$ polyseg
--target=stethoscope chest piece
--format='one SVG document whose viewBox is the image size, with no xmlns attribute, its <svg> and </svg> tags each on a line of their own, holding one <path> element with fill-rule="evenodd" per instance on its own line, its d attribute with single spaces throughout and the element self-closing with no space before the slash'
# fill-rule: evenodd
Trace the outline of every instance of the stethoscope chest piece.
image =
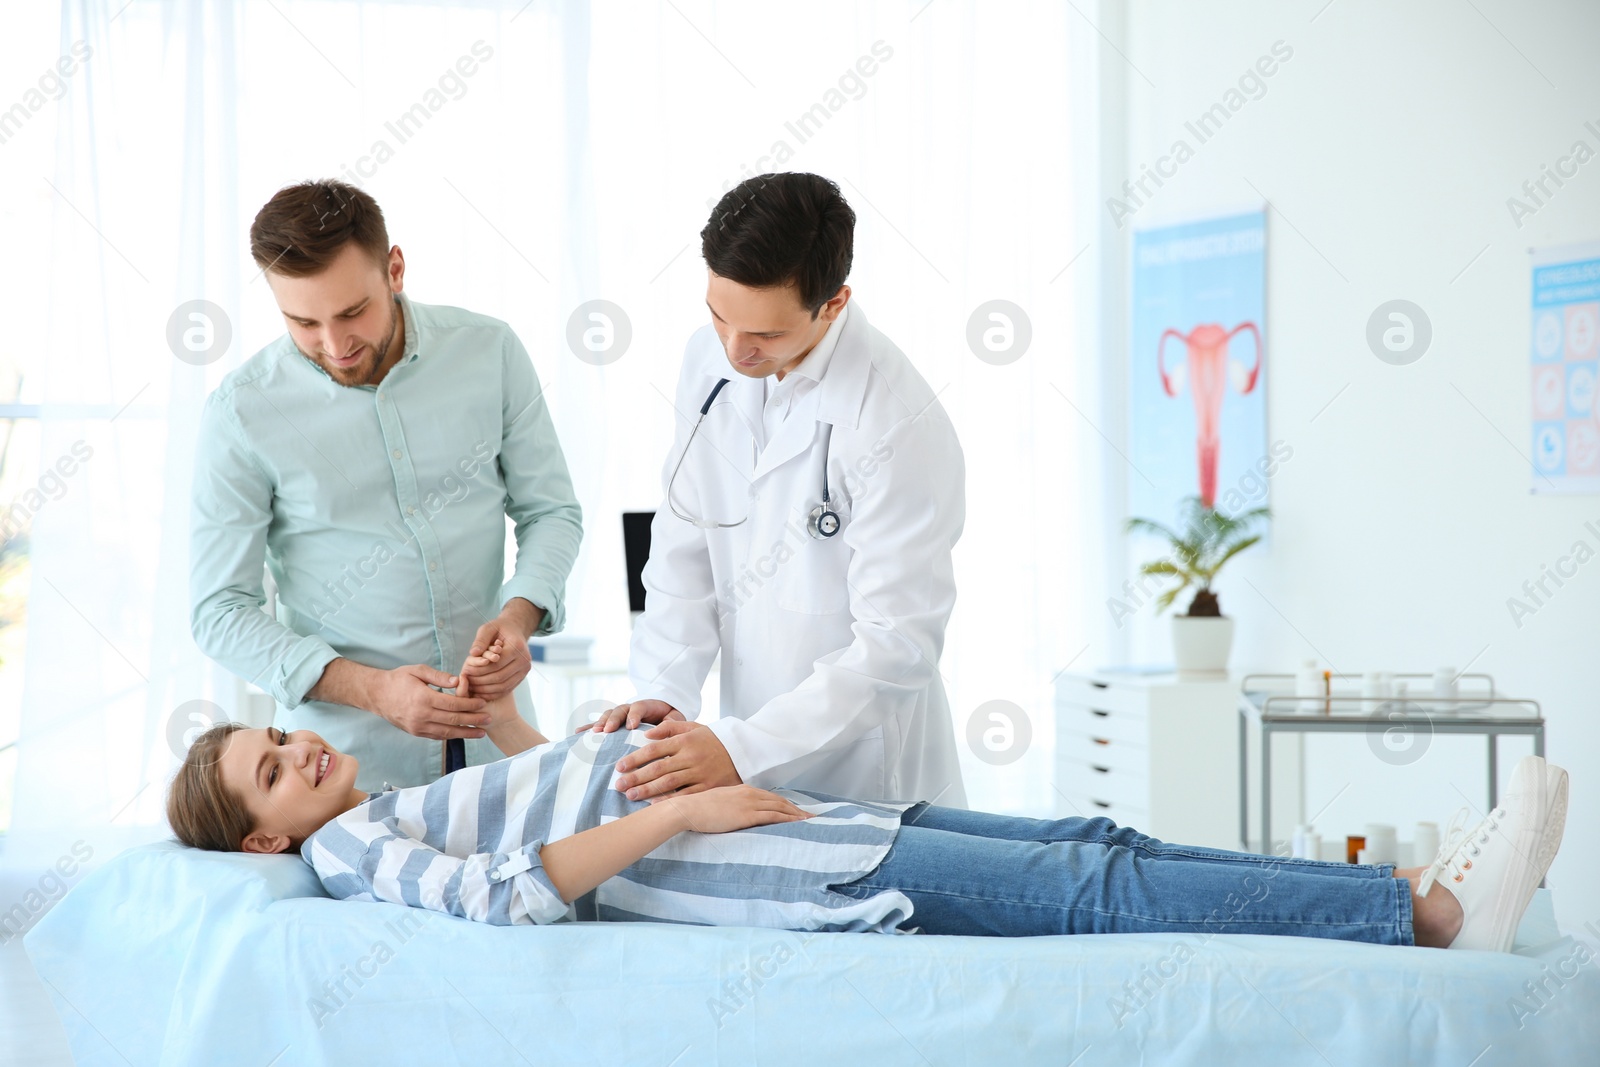
<svg viewBox="0 0 1600 1067">
<path fill-rule="evenodd" d="M 822 540 L 833 537 L 840 531 L 842 523 L 839 514 L 826 502 L 814 508 L 809 514 L 807 528 L 809 535 L 815 539 Z"/>
<path fill-rule="evenodd" d="M 711 530 L 736 528 L 748 520 L 748 514 L 736 522 L 722 522 L 697 517 L 680 510 L 673 497 L 673 487 L 688 451 L 714 401 L 729 379 L 724 378 L 718 380 L 701 406 L 696 421 L 668 480 L 666 495 L 667 504 L 676 517 L 698 528 Z M 809 512 L 806 530 L 812 538 L 820 541 L 830 539 L 839 533 L 843 525 L 843 518 L 832 502 L 827 472 L 833 425 L 828 423 L 824 435 L 822 455 L 822 502 Z"/>
</svg>

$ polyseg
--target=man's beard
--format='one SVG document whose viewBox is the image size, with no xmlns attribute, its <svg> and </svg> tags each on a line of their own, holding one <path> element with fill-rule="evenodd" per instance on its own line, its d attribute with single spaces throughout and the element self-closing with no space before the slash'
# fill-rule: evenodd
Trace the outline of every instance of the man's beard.
<svg viewBox="0 0 1600 1067">
<path fill-rule="evenodd" d="M 389 328 L 383 340 L 376 350 L 375 361 L 368 375 L 368 380 L 365 384 L 370 384 L 370 380 L 376 372 L 383 364 L 392 345 L 399 327 L 401 314 L 399 302 L 391 297 L 389 306 L 391 314 Z"/>
<path fill-rule="evenodd" d="M 306 356 L 321 367 L 336 381 L 346 386 L 357 386 L 369 384 L 384 360 L 394 340 L 400 324 L 400 311 L 398 301 L 391 299 L 390 304 L 391 313 L 389 327 L 381 344 L 372 348 L 371 363 L 363 369 L 363 364 L 359 363 L 349 368 L 340 368 L 321 360 Z"/>
</svg>

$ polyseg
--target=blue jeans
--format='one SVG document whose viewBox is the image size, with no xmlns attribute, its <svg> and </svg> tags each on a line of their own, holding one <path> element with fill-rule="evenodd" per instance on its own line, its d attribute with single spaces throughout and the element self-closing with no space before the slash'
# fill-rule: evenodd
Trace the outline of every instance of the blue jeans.
<svg viewBox="0 0 1600 1067">
<path fill-rule="evenodd" d="M 997 936 L 1146 932 L 1190 932 L 1303 936 L 1400 945 L 1414 945 L 1410 882 L 1392 877 L 1393 864 L 1361 865 L 1266 856 L 1166 843 L 1106 818 L 1039 820 L 923 805 L 905 811 L 896 840 L 877 868 L 858 879 L 832 888 L 860 899 L 888 889 L 903 892 L 915 905 L 910 924 L 929 934 Z"/>
</svg>

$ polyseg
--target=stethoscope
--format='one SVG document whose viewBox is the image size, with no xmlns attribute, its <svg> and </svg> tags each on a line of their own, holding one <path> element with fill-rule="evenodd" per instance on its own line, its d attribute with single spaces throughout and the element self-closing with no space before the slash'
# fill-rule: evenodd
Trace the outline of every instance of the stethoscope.
<svg viewBox="0 0 1600 1067">
<path fill-rule="evenodd" d="M 690 447 L 706 415 L 722 388 L 728 384 L 729 379 L 723 378 L 718 380 L 700 408 L 697 420 L 669 479 L 667 490 L 667 502 L 675 516 L 700 529 L 723 529 L 735 527 L 747 521 L 749 516 L 732 523 L 725 523 L 704 519 L 697 519 L 679 510 L 672 496 L 673 485 Z M 834 536 L 842 529 L 842 517 L 832 506 L 827 471 L 832 425 L 828 423 L 824 441 L 822 502 L 810 511 L 806 530 L 815 540 L 825 540 Z"/>
</svg>

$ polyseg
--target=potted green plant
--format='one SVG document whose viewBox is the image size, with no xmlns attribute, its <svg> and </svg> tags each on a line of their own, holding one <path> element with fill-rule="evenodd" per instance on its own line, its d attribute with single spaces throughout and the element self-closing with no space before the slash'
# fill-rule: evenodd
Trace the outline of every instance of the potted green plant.
<svg viewBox="0 0 1600 1067">
<path fill-rule="evenodd" d="M 1231 516 L 1203 503 L 1199 496 L 1187 497 L 1182 504 L 1183 530 L 1181 534 L 1158 522 L 1141 518 L 1129 518 L 1126 532 L 1155 534 L 1170 544 L 1170 554 L 1140 566 L 1140 575 L 1176 578 L 1177 584 L 1164 591 L 1157 600 L 1158 612 L 1165 610 L 1184 590 L 1195 587 L 1186 613 L 1173 618 L 1174 659 L 1179 672 L 1225 672 L 1233 638 L 1233 620 L 1221 613 L 1218 597 L 1211 586 L 1224 563 L 1261 540 L 1255 526 L 1271 517 L 1268 507 L 1258 507 Z"/>
</svg>

